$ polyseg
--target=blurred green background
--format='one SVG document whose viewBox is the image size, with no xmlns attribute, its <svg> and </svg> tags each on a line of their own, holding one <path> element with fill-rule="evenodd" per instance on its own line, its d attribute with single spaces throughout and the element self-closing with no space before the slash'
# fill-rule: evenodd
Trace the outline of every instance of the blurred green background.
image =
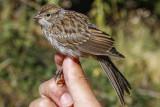
<svg viewBox="0 0 160 107">
<path fill-rule="evenodd" d="M 88 16 L 95 25 L 112 36 L 116 41 L 116 48 L 127 58 L 121 59 L 112 58 L 112 59 L 117 67 L 124 75 L 130 83 L 132 87 L 131 94 L 129 95 L 125 95 L 126 106 L 131 107 L 160 107 L 160 0 L 0 0 L 0 107 L 27 107 L 31 101 L 39 97 L 38 90 L 39 85 L 45 81 L 53 77 L 56 70 L 54 59 L 55 50 L 52 47 L 44 37 L 41 32 L 40 26 L 33 18 L 33 17 L 43 5 L 54 3 L 59 5 L 66 9 L 78 11 Z M 105 74 L 97 62 L 92 58 L 85 59 L 81 58 L 81 63 L 89 82 L 94 92 L 98 99 L 104 107 L 119 107 L 120 103 Z"/>
</svg>

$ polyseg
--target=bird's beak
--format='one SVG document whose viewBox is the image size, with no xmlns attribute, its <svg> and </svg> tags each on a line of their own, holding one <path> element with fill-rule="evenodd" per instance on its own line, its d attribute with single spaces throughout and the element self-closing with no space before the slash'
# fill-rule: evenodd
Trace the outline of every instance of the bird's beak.
<svg viewBox="0 0 160 107">
<path fill-rule="evenodd" d="M 42 17 L 38 14 L 34 16 L 33 19 L 41 19 Z"/>
</svg>

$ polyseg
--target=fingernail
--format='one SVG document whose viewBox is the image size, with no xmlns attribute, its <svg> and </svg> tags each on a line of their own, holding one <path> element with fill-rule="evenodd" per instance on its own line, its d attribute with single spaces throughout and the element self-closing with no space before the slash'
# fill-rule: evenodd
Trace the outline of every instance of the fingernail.
<svg viewBox="0 0 160 107">
<path fill-rule="evenodd" d="M 63 106 L 71 106 L 73 103 L 73 101 L 69 93 L 64 93 L 61 97 L 61 102 Z"/>
</svg>

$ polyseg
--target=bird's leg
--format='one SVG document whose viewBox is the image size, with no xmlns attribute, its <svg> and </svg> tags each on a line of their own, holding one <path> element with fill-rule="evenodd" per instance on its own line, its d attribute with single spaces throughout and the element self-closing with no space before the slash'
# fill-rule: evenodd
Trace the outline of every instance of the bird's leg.
<svg viewBox="0 0 160 107">
<path fill-rule="evenodd" d="M 54 78 L 57 85 L 62 85 L 62 87 L 65 83 L 63 73 L 63 67 L 60 67 L 56 72 L 55 77 Z"/>
</svg>

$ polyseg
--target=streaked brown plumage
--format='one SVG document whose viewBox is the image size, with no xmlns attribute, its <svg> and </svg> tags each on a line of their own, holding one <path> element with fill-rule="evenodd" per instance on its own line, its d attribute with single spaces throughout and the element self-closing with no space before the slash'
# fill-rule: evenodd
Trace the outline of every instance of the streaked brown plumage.
<svg viewBox="0 0 160 107">
<path fill-rule="evenodd" d="M 104 70 L 108 78 L 116 92 L 119 99 L 122 105 L 124 105 L 124 100 L 123 95 L 124 97 L 124 91 L 126 91 L 129 95 L 129 90 L 131 89 L 130 85 L 126 79 L 125 78 L 114 65 L 111 61 L 109 57 L 110 56 L 122 58 L 124 58 L 125 57 L 121 54 L 114 48 L 115 42 L 111 37 L 111 36 L 100 30 L 94 25 L 91 23 L 88 17 L 80 13 L 73 11 L 65 10 L 57 5 L 51 4 L 52 5 L 47 5 L 42 7 L 42 8 L 39 12 L 34 18 L 39 20 L 39 22 L 42 28 L 43 33 L 48 40 L 55 49 L 62 54 L 65 55 L 76 58 L 81 57 L 93 56 L 96 60 L 98 60 L 100 64 Z"/>
</svg>

